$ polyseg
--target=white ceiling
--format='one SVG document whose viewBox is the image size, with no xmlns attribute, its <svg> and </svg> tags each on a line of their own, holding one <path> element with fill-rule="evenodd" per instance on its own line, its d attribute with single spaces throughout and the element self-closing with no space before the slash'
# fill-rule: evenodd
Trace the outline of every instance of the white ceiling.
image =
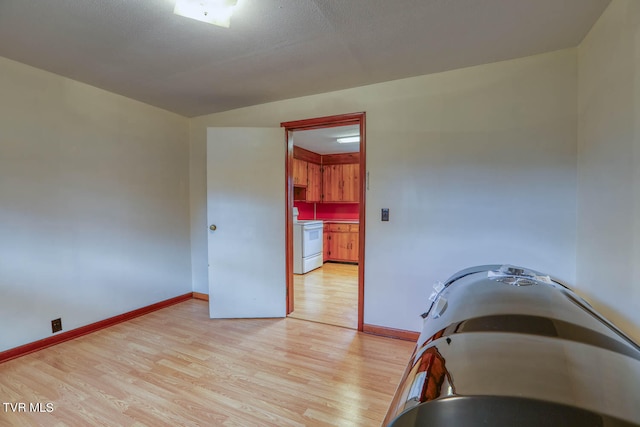
<svg viewBox="0 0 640 427">
<path fill-rule="evenodd" d="M 351 136 L 359 136 L 359 125 L 349 125 L 346 126 L 307 130 L 293 132 L 293 141 L 294 145 L 322 155 L 327 154 L 350 153 L 359 152 L 359 143 L 338 143 L 336 138 Z"/>
<path fill-rule="evenodd" d="M 0 55 L 190 117 L 256 104 L 531 55 L 578 45 L 611 0 L 243 0 L 228 30 L 172 14 L 174 0 L 0 0 Z"/>
</svg>

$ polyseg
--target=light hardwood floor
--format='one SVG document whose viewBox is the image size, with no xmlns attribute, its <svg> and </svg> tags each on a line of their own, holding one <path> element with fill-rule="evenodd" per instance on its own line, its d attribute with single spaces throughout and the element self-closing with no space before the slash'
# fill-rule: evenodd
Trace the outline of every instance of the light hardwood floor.
<svg viewBox="0 0 640 427">
<path fill-rule="evenodd" d="M 0 364 L 0 402 L 22 403 L 53 403 L 53 413 L 14 413 L 0 405 L 0 426 L 154 426 L 379 426 L 413 348 L 413 343 L 368 335 L 349 329 L 293 319 L 210 320 L 208 316 L 208 305 L 205 301 L 190 300 L 94 333 Z"/>
<path fill-rule="evenodd" d="M 357 329 L 358 281 L 358 265 L 327 262 L 320 268 L 303 275 L 294 275 L 294 310 L 289 317 L 318 322 L 355 329 Z"/>
</svg>

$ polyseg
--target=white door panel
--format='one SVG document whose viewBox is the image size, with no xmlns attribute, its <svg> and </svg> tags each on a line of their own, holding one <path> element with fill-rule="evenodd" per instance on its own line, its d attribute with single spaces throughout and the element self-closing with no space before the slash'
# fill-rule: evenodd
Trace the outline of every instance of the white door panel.
<svg viewBox="0 0 640 427">
<path fill-rule="evenodd" d="M 285 154 L 284 131 L 279 128 L 207 128 L 207 211 L 208 225 L 215 224 L 216 231 L 206 230 L 208 235 L 209 283 L 210 318 L 235 318 L 282 317 L 286 316 L 285 213 Z"/>
</svg>

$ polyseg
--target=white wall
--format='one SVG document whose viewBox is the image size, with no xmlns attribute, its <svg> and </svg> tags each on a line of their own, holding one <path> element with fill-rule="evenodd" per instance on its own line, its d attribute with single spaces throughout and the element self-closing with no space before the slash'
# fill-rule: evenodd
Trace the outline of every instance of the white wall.
<svg viewBox="0 0 640 427">
<path fill-rule="evenodd" d="M 465 267 L 488 263 L 513 263 L 540 270 L 573 284 L 575 280 L 576 202 L 576 131 L 577 65 L 575 48 L 537 56 L 266 104 L 195 118 L 190 121 L 192 268 L 194 291 L 207 293 L 205 156 L 206 126 L 279 126 L 280 122 L 358 111 L 367 112 L 367 168 L 370 172 L 370 189 L 367 194 L 365 294 L 365 323 L 409 330 L 420 330 L 420 317 L 432 284 Z M 378 221 L 382 207 L 390 208 L 391 222 Z M 284 175 L 284 164 L 273 164 Z"/>
<path fill-rule="evenodd" d="M 577 285 L 597 309 L 640 342 L 640 3 L 636 0 L 614 0 L 591 30 L 579 48 L 578 206 Z"/>
<path fill-rule="evenodd" d="M 69 330 L 191 291 L 188 195 L 188 120 L 180 116 L 0 57 L 0 351 L 51 336 L 51 319 L 62 317 L 64 330 Z"/>
</svg>

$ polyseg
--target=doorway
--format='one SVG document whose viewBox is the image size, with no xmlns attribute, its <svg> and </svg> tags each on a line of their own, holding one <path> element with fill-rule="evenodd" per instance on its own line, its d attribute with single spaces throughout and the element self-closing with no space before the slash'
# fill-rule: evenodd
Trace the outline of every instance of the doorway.
<svg viewBox="0 0 640 427">
<path fill-rule="evenodd" d="M 365 165 L 365 113 L 350 114 L 282 123 L 286 134 L 286 258 L 287 292 L 286 296 L 287 314 L 291 317 L 363 330 L 365 211 L 366 170 Z M 315 261 L 301 269 L 300 254 L 300 240 L 306 227 L 313 229 L 318 222 L 322 225 L 322 253 L 319 257 L 305 258 Z"/>
</svg>

